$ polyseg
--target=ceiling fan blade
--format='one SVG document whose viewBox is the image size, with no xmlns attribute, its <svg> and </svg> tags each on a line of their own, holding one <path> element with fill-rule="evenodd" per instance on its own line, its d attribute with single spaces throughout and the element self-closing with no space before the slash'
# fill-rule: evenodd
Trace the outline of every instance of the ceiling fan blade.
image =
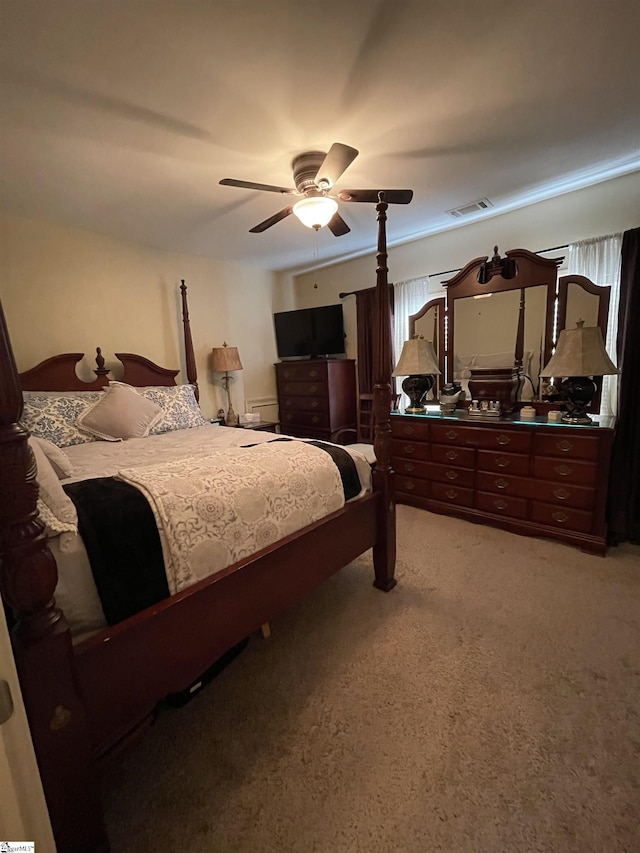
<svg viewBox="0 0 640 853">
<path fill-rule="evenodd" d="M 337 237 L 342 236 L 350 232 L 351 230 L 339 213 L 335 213 L 331 220 L 329 221 L 328 226 L 333 235 Z"/>
<path fill-rule="evenodd" d="M 338 192 L 337 196 L 340 201 L 349 202 L 355 202 L 378 203 L 378 193 L 383 191 L 385 202 L 395 204 L 406 204 L 410 203 L 413 197 L 413 190 L 399 190 L 401 189 L 381 190 L 344 189 Z"/>
<path fill-rule="evenodd" d="M 283 194 L 296 194 L 299 192 L 294 188 L 288 188 L 277 186 L 239 180 L 228 178 L 226 178 L 219 181 L 221 185 L 237 187 L 271 192 L 275 192 Z"/>
<path fill-rule="evenodd" d="M 277 213 L 250 229 L 250 233 L 261 233 L 285 218 L 293 212 L 292 205 L 281 210 Z"/>
<path fill-rule="evenodd" d="M 315 181 L 318 186 L 325 184 L 327 188 L 333 186 L 344 172 L 359 154 L 358 150 L 350 146 L 340 143 L 334 143 L 331 147 L 315 176 Z"/>
</svg>

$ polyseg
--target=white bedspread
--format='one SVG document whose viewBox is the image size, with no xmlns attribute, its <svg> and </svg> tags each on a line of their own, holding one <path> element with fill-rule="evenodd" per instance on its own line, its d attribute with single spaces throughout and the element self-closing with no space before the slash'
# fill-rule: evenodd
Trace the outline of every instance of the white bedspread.
<svg viewBox="0 0 640 853">
<path fill-rule="evenodd" d="M 203 457 L 192 457 L 179 461 L 121 470 L 117 477 L 141 490 L 152 508 L 160 535 L 169 591 L 174 594 L 324 517 L 344 506 L 344 494 L 340 474 L 331 457 L 324 451 L 310 444 L 295 441 L 266 443 L 246 448 L 226 448 Z"/>
<path fill-rule="evenodd" d="M 117 476 L 124 471 L 127 478 L 147 479 L 140 471 L 148 466 L 156 469 L 163 464 L 178 475 L 205 458 L 217 459 L 220 466 L 226 449 L 257 445 L 252 450 L 257 461 L 260 456 L 259 446 L 283 436 L 265 432 L 207 425 L 200 427 L 120 442 L 98 441 L 64 448 L 74 467 L 73 476 L 61 482 L 68 483 L 93 477 Z M 64 542 L 57 540 L 49 541 L 58 565 L 59 579 L 55 597 L 70 624 L 75 641 L 103 627 L 106 623 L 85 550 L 80 536 L 64 534 Z M 242 521 L 234 529 L 238 540 L 235 546 L 213 547 L 207 555 L 197 545 L 197 535 L 191 546 L 176 545 L 180 553 L 170 555 L 169 582 L 171 591 L 183 588 L 245 556 L 244 537 L 253 539 L 251 554 L 275 540 L 275 529 L 270 527 L 265 511 L 264 521 L 253 525 L 248 520 L 252 512 L 257 516 L 268 502 L 273 503 L 269 494 L 264 496 L 265 504 L 256 496 L 265 486 L 264 482 L 253 491 L 253 506 L 249 501 L 243 509 L 240 495 Z M 320 449 L 305 445 L 305 450 L 295 451 L 300 441 L 275 444 L 283 449 L 279 466 L 286 466 L 285 459 L 293 453 L 298 462 L 303 454 L 321 454 L 337 479 L 338 505 L 333 498 L 319 502 L 316 510 L 302 510 L 303 498 L 280 523 L 281 538 L 294 531 L 293 525 L 296 518 L 301 522 L 295 529 L 299 529 L 338 508 L 343 500 L 339 476 L 328 455 Z M 371 471 L 369 463 L 360 452 L 346 448 L 354 459 L 363 488 L 358 498 L 371 489 Z M 167 561 L 166 539 L 160 527 L 164 553 Z M 157 518 L 161 511 L 151 503 Z M 184 476 L 184 488 L 188 488 L 189 478 Z M 210 476 L 215 478 L 215 462 Z M 223 507 L 217 503 L 215 513 Z M 224 558 L 225 551 L 229 553 L 229 559 Z M 205 571 L 207 560 L 210 567 Z"/>
</svg>

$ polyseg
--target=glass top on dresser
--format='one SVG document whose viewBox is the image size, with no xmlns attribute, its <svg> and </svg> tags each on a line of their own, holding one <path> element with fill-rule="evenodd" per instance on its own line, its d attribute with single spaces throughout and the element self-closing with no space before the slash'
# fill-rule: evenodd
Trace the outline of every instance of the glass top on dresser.
<svg viewBox="0 0 640 853">
<path fill-rule="evenodd" d="M 483 416 L 470 416 L 467 411 L 461 409 L 449 414 L 443 414 L 437 406 L 428 409 L 426 413 L 417 414 L 405 413 L 398 411 L 391 412 L 392 417 L 400 416 L 417 420 L 454 421 L 475 425 L 508 424 L 537 427 L 544 426 L 577 429 L 584 429 L 601 428 L 612 429 L 615 425 L 615 417 L 599 415 L 592 415 L 593 423 L 584 425 L 568 424 L 560 422 L 548 421 L 546 415 L 538 415 L 533 419 L 520 419 L 517 412 L 505 417 Z"/>
</svg>

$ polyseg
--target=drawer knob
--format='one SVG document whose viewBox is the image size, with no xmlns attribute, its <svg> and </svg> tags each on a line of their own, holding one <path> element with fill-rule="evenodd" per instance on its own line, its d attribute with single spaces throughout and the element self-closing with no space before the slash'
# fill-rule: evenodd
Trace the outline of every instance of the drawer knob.
<svg viewBox="0 0 640 853">
<path fill-rule="evenodd" d="M 446 454 L 446 458 L 450 460 L 453 460 L 457 459 L 458 455 L 457 451 L 450 449 Z"/>
<path fill-rule="evenodd" d="M 566 500 L 572 495 L 569 491 L 563 488 L 558 488 L 553 491 L 553 495 L 559 500 Z"/>
<path fill-rule="evenodd" d="M 565 523 L 570 517 L 561 511 L 557 511 L 552 514 L 552 518 L 559 523 Z"/>
<path fill-rule="evenodd" d="M 453 441 L 454 440 L 458 437 L 458 433 L 454 430 L 449 430 L 446 434 L 446 438 Z"/>
<path fill-rule="evenodd" d="M 313 415 L 311 419 L 312 423 L 314 423 L 314 424 L 319 422 L 319 418 L 317 415 Z"/>
<path fill-rule="evenodd" d="M 415 484 L 411 481 L 405 481 L 404 486 L 405 489 L 409 491 L 415 489 Z"/>
<path fill-rule="evenodd" d="M 457 479 L 458 478 L 458 474 L 457 472 L 452 470 L 447 470 L 449 471 L 446 471 L 445 475 L 448 479 L 452 481 Z"/>
<path fill-rule="evenodd" d="M 563 452 L 569 452 L 573 449 L 573 445 L 569 440 L 564 439 L 557 442 L 556 444 L 557 448 Z"/>
<path fill-rule="evenodd" d="M 410 425 L 405 425 L 404 428 L 404 433 L 407 435 L 413 435 L 414 433 L 414 428 Z"/>
<path fill-rule="evenodd" d="M 318 388 L 318 386 L 314 384 L 315 385 L 311 385 L 310 390 L 311 393 L 313 393 L 317 392 Z"/>
<path fill-rule="evenodd" d="M 456 490 L 452 489 L 447 489 L 445 493 L 446 497 L 452 500 L 456 498 L 457 498 L 458 494 Z"/>
<path fill-rule="evenodd" d="M 499 445 L 504 446 L 509 444 L 511 440 L 510 437 L 504 434 L 500 434 L 497 438 L 496 440 Z"/>
<path fill-rule="evenodd" d="M 311 370 L 309 371 L 309 375 L 311 378 L 315 378 L 318 374 L 316 370 Z"/>
<path fill-rule="evenodd" d="M 506 489 L 508 485 L 508 481 L 502 478 L 499 478 L 494 481 L 496 487 L 500 489 Z"/>
<path fill-rule="evenodd" d="M 319 404 L 320 403 L 316 400 L 312 400 L 314 401 L 311 401 L 311 408 L 317 408 Z"/>
<path fill-rule="evenodd" d="M 411 462 L 406 462 L 408 463 L 404 463 L 404 470 L 408 472 L 412 472 L 415 468 L 415 464 Z"/>
<path fill-rule="evenodd" d="M 495 460 L 497 467 L 503 468 L 507 468 L 510 464 L 510 460 L 504 457 L 501 456 L 496 458 Z"/>
<path fill-rule="evenodd" d="M 411 444 L 405 444 L 403 450 L 408 454 L 413 454 L 415 451 L 415 446 Z"/>
<path fill-rule="evenodd" d="M 565 477 L 571 474 L 571 467 L 564 464 L 562 464 L 555 467 L 555 472 L 559 475 Z"/>
<path fill-rule="evenodd" d="M 507 508 L 508 505 L 507 502 L 501 499 L 498 499 L 493 502 L 495 507 L 499 510 L 503 510 Z"/>
<path fill-rule="evenodd" d="M 292 401 L 289 399 L 288 398 L 285 402 L 285 406 L 287 407 L 291 407 L 292 405 Z"/>
</svg>

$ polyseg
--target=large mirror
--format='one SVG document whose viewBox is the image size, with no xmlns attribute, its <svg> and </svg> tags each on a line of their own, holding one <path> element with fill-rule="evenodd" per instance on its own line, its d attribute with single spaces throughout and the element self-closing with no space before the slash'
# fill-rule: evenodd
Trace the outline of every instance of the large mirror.
<svg viewBox="0 0 640 853">
<path fill-rule="evenodd" d="M 420 335 L 433 342 L 440 364 L 441 374 L 434 397 L 444 382 L 459 381 L 471 397 L 468 383 L 473 370 L 491 369 L 517 372 L 517 402 L 540 400 L 541 392 L 539 374 L 551 357 L 560 331 L 564 328 L 573 328 L 581 318 L 587 326 L 599 325 L 605 340 L 610 288 L 598 286 L 583 276 L 573 275 L 558 278 L 557 273 L 562 257 L 547 259 L 523 249 L 510 250 L 501 258 L 495 246 L 494 256 L 477 258 L 470 262 L 453 278 L 443 283 L 447 290 L 447 296 L 430 300 L 409 321 L 409 335 Z M 600 402 L 598 398 L 593 401 L 592 410 L 596 412 Z"/>
</svg>

